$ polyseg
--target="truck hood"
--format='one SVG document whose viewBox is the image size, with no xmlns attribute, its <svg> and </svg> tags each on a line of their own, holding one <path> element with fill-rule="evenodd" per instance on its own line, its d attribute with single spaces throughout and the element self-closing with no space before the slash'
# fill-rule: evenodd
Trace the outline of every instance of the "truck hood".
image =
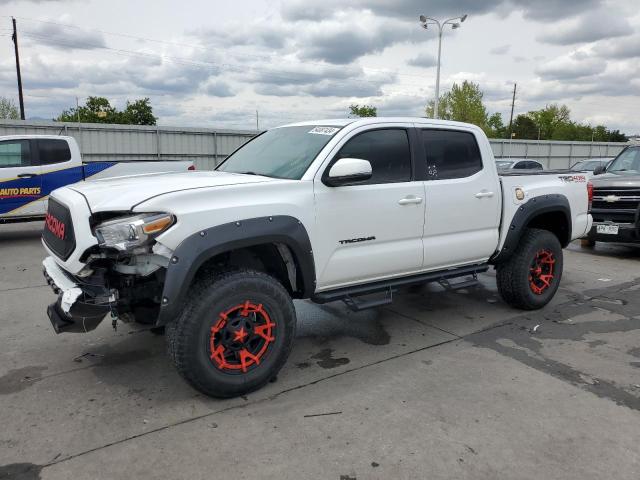
<svg viewBox="0 0 640 480">
<path fill-rule="evenodd" d="M 640 188 L 640 174 L 632 173 L 623 173 L 619 174 L 609 173 L 604 174 L 592 177 L 590 181 L 592 182 L 595 188 L 604 188 L 635 187 Z"/>
<path fill-rule="evenodd" d="M 148 174 L 79 182 L 68 187 L 84 196 L 92 212 L 107 211 L 120 211 L 129 210 L 136 205 L 150 198 L 160 195 L 185 190 L 211 188 L 234 185 L 269 182 L 275 180 L 269 177 L 212 171 Z"/>
</svg>

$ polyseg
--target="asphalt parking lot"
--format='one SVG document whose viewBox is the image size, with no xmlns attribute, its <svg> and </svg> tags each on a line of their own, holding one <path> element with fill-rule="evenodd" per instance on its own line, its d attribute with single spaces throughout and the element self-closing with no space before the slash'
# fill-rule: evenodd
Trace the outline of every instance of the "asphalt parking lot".
<svg viewBox="0 0 640 480">
<path fill-rule="evenodd" d="M 520 312 L 507 307 L 498 297 L 493 274 L 483 275 L 479 287 L 449 293 L 436 284 L 402 293 L 391 307 L 352 314 L 340 304 L 320 306 L 298 301 L 298 338 L 291 357 L 276 382 L 247 397 L 224 401 L 208 399 L 187 386 L 177 375 L 165 354 L 164 338 L 125 324 L 115 332 L 107 320 L 93 333 L 55 335 L 44 312 L 54 298 L 41 273 L 40 223 L 0 227 L 0 479 L 226 478 L 359 479 L 421 478 L 430 479 L 640 479 L 640 248 L 599 245 L 591 251 L 574 244 L 565 252 L 565 272 L 560 291 L 551 304 L 538 312 Z"/>
</svg>

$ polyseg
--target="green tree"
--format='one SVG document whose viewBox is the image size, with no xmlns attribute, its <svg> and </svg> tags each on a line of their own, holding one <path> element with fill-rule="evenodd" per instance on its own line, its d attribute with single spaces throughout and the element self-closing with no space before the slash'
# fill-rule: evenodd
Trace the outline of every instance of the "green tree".
<svg viewBox="0 0 640 480">
<path fill-rule="evenodd" d="M 120 123 L 139 125 L 156 125 L 157 117 L 154 116 L 152 108 L 150 104 L 150 100 L 147 96 L 147 98 L 137 100 L 133 102 L 127 101 L 125 110 L 121 114 L 122 118 Z"/>
<path fill-rule="evenodd" d="M 19 112 L 15 104 L 11 99 L 4 97 L 0 97 L 0 119 L 19 119 Z"/>
<path fill-rule="evenodd" d="M 53 120 L 67 122 L 74 122 L 120 124 L 155 125 L 157 120 L 153 113 L 149 98 L 146 98 L 132 102 L 127 101 L 125 110 L 119 111 L 110 104 L 109 100 L 103 97 L 97 97 L 89 96 L 84 106 L 74 107 L 64 111 Z"/>
<path fill-rule="evenodd" d="M 516 117 L 513 122 L 512 127 L 512 133 L 515 134 L 513 138 L 522 139 L 538 139 L 538 128 L 534 122 L 529 116 L 521 114 Z"/>
<path fill-rule="evenodd" d="M 487 123 L 487 127 L 488 131 L 487 133 L 490 138 L 504 138 L 508 132 L 506 132 L 507 128 L 505 126 L 503 122 L 502 115 L 496 112 L 489 116 Z"/>
<path fill-rule="evenodd" d="M 350 111 L 350 115 L 360 117 L 377 117 L 377 107 L 369 105 L 363 105 L 361 106 L 357 104 L 353 104 L 349 106 Z"/>
<path fill-rule="evenodd" d="M 565 124 L 564 130 L 567 131 L 566 125 L 570 122 L 570 109 L 565 105 L 549 104 L 542 109 L 537 111 L 532 111 L 527 114 L 534 122 L 536 126 L 539 130 L 541 139 L 554 139 L 554 131 L 560 126 Z"/>
<path fill-rule="evenodd" d="M 612 131 L 608 131 L 609 136 L 608 141 L 613 142 L 628 142 L 629 140 L 627 136 L 619 131 L 620 130 L 616 130 Z"/>
<path fill-rule="evenodd" d="M 501 114 L 497 112 L 490 114 L 483 101 L 483 93 L 478 84 L 464 80 L 461 85 L 454 83 L 451 90 L 445 93 L 440 96 L 439 110 L 439 117 L 446 120 L 452 120 L 470 123 L 477 125 L 491 138 L 503 138 L 508 135 L 508 127 L 505 125 Z M 435 101 L 430 101 L 426 108 L 426 117 L 434 118 Z"/>
<path fill-rule="evenodd" d="M 488 125 L 489 118 L 486 108 L 483 103 L 483 94 L 478 84 L 466 80 L 460 85 L 454 83 L 451 90 L 441 95 L 439 102 L 439 118 L 446 120 L 452 120 L 470 123 L 474 124 L 482 128 L 485 132 L 490 133 L 491 129 Z M 426 108 L 426 117 L 434 118 L 435 101 L 430 101 Z"/>
</svg>

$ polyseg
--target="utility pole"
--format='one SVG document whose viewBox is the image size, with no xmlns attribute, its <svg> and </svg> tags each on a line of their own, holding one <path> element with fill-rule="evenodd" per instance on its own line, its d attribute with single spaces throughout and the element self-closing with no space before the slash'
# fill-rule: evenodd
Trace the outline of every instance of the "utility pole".
<svg viewBox="0 0 640 480">
<path fill-rule="evenodd" d="M 509 127 L 509 138 L 513 137 L 512 136 L 513 115 L 516 95 L 517 83 L 514 83 L 514 85 L 512 101 L 511 109 Z"/>
<path fill-rule="evenodd" d="M 12 16 L 13 33 L 12 38 L 14 45 L 15 56 L 18 86 L 19 102 L 20 111 L 21 119 L 25 120 L 24 104 L 23 97 L 23 92 L 19 56 L 18 39 L 16 23 L 16 19 Z"/>
<path fill-rule="evenodd" d="M 259 113 L 257 109 L 256 110 L 256 131 L 259 131 Z"/>
</svg>

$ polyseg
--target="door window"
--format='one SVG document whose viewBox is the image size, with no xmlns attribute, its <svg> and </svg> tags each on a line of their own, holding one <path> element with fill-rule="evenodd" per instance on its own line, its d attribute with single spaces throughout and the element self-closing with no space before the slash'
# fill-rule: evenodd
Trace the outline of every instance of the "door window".
<svg viewBox="0 0 640 480">
<path fill-rule="evenodd" d="M 5 141 L 0 141 L 0 168 L 20 167 L 31 166 L 31 161 L 30 144 L 28 140 L 9 140 Z"/>
<path fill-rule="evenodd" d="M 341 149 L 332 163 L 341 158 L 355 158 L 367 160 L 371 163 L 372 171 L 372 176 L 369 180 L 358 184 L 375 184 L 408 182 L 411 178 L 411 154 L 407 132 L 403 129 L 378 129 L 359 134 L 349 140 Z"/>
<path fill-rule="evenodd" d="M 67 141 L 59 139 L 38 139 L 37 141 L 40 163 L 42 165 L 61 163 L 71 160 L 71 153 Z"/>
<path fill-rule="evenodd" d="M 426 154 L 426 173 L 429 180 L 451 179 L 469 177 L 482 170 L 482 161 L 479 149 L 474 135 L 468 132 L 448 130 L 431 129 L 422 131 L 422 137 Z"/>
</svg>

